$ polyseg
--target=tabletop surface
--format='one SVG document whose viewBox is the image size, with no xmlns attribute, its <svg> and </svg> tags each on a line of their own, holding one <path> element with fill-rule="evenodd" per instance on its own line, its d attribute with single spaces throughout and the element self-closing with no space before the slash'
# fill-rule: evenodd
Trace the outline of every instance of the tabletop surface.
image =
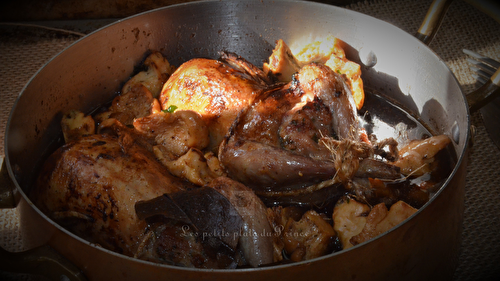
<svg viewBox="0 0 500 281">
<path fill-rule="evenodd" d="M 500 149 L 494 145 L 487 132 L 480 114 L 476 113 L 472 117 L 472 123 L 476 131 L 467 169 L 464 223 L 462 235 L 462 245 L 459 263 L 454 280 L 500 280 L 500 182 Z M 54 29 L 45 29 L 27 26 L 9 27 L 0 23 L 0 145 L 0 157 L 4 158 L 4 133 L 10 111 L 17 97 L 24 86 L 40 67 L 72 43 L 79 39 L 77 35 Z M 462 53 L 462 49 L 468 49 L 500 61 L 500 24 L 465 2 L 455 0 L 451 5 L 436 37 L 429 47 L 445 62 L 455 75 L 465 93 L 472 91 L 477 85 L 467 62 L 467 56 Z M 384 20 L 412 34 L 418 29 L 432 1 L 419 1 L 373 0 L 353 3 L 344 7 Z M 17 209 L 0 210 L 0 246 L 9 251 L 24 251 L 19 225 Z M 0 273 L 0 279 L 5 280 L 29 279 L 33 277 Z"/>
</svg>

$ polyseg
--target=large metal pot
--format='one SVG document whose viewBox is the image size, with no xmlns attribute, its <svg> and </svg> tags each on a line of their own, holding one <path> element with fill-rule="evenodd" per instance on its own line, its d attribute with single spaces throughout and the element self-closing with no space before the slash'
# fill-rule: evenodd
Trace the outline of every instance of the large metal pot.
<svg viewBox="0 0 500 281">
<path fill-rule="evenodd" d="M 68 277 L 76 279 L 86 277 L 91 280 L 155 280 L 159 279 L 248 280 L 292 279 L 325 280 L 387 280 L 395 279 L 414 280 L 440 280 L 451 279 L 458 260 L 461 227 L 463 214 L 465 174 L 470 134 L 470 120 L 467 102 L 456 79 L 443 61 L 418 39 L 387 23 L 356 12 L 333 6 L 310 2 L 268 1 L 239 0 L 229 1 L 194 2 L 154 10 L 116 22 L 85 37 L 66 49 L 43 67 L 24 88 L 11 113 L 6 133 L 6 155 L 3 173 L 7 170 L 14 186 L 15 200 L 20 210 L 23 231 L 29 239 L 26 243 L 29 248 L 48 245 L 77 267 L 66 267 Z M 36 208 L 27 196 L 34 176 L 40 163 L 60 135 L 59 120 L 64 109 L 77 109 L 86 112 L 111 100 L 148 50 L 160 50 L 174 66 L 194 57 L 217 57 L 220 50 L 230 50 L 258 65 L 269 56 L 276 40 L 281 38 L 291 45 L 300 41 L 326 37 L 328 35 L 336 36 L 348 44 L 347 56 L 361 63 L 364 83 L 381 91 L 417 116 L 436 133 L 450 135 L 457 156 L 457 164 L 449 178 L 433 199 L 403 224 L 373 240 L 347 250 L 304 262 L 255 269 L 213 270 L 190 269 L 156 264 L 138 260 L 105 250 L 74 235 L 53 222 Z"/>
</svg>

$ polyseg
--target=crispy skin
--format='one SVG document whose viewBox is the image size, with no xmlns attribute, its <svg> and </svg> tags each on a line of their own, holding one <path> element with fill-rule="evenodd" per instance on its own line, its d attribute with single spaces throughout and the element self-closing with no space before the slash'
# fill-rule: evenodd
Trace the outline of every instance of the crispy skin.
<svg viewBox="0 0 500 281">
<path fill-rule="evenodd" d="M 134 209 L 135 203 L 140 200 L 148 200 L 164 194 L 184 190 L 192 185 L 171 176 L 161 164 L 154 160 L 154 156 L 125 136 L 119 138 L 107 135 L 93 135 L 63 146 L 50 157 L 43 167 L 31 197 L 36 205 L 49 216 L 78 235 L 92 242 L 97 243 L 108 249 L 131 256 L 135 254 L 138 244 L 142 239 L 147 227 L 146 223 L 138 219 Z"/>
<path fill-rule="evenodd" d="M 200 114 L 206 122 L 209 128 L 211 141 L 210 146 L 214 151 L 223 138 L 239 112 L 244 108 L 251 104 L 254 99 L 267 84 L 263 73 L 241 58 L 233 56 L 227 56 L 222 60 L 218 60 L 199 58 L 188 61 L 183 64 L 176 70 L 165 84 L 161 92 L 160 101 L 163 110 L 174 104 L 180 110 L 191 110 Z"/>
</svg>

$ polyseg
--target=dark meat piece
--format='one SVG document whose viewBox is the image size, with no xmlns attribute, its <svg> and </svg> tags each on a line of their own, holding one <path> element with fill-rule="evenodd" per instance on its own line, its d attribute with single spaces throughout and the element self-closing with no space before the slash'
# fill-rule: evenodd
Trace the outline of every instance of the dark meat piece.
<svg viewBox="0 0 500 281">
<path fill-rule="evenodd" d="M 187 215 L 191 220 L 196 228 L 201 233 L 203 240 L 212 237 L 218 238 L 235 250 L 238 243 L 240 231 L 243 223 L 242 219 L 238 212 L 224 196 L 210 187 L 202 187 L 196 189 L 174 193 L 169 195 L 172 199 Z"/>
<path fill-rule="evenodd" d="M 312 64 L 302 68 L 291 83 L 281 87 L 270 89 L 262 93 L 246 111 L 242 112 L 231 128 L 228 136 L 220 146 L 219 158 L 227 170 L 228 176 L 254 189 L 259 196 L 274 196 L 280 193 L 304 193 L 305 188 L 318 184 L 335 176 L 336 169 L 332 159 L 332 154 L 319 139 L 323 137 L 336 137 L 358 141 L 358 126 L 355 108 L 349 88 L 342 77 L 324 65 Z"/>
<path fill-rule="evenodd" d="M 201 187 L 165 195 L 146 201 L 140 201 L 134 206 L 139 217 L 152 225 L 153 233 L 145 240 L 138 256 L 143 259 L 169 263 L 190 267 L 211 268 L 233 268 L 238 264 L 237 247 L 240 237 L 240 232 L 243 226 L 243 220 L 237 211 L 228 199 L 211 187 Z"/>
<path fill-rule="evenodd" d="M 235 268 L 238 264 L 238 255 L 228 246 L 218 239 L 210 238 L 202 239 L 200 234 L 192 227 L 185 224 L 175 223 L 175 221 L 166 221 L 159 223 L 155 223 L 150 226 L 150 230 L 146 236 L 140 248 L 135 257 L 157 263 L 162 263 L 185 267 L 214 269 Z"/>
<path fill-rule="evenodd" d="M 193 226 L 192 222 L 185 212 L 166 194 L 158 197 L 150 200 L 144 201 L 140 201 L 135 204 L 135 210 L 137 215 L 140 220 L 145 220 L 149 223 L 152 224 L 156 222 L 166 222 L 173 221 Z"/>
<path fill-rule="evenodd" d="M 238 182 L 225 177 L 219 177 L 211 182 L 208 186 L 219 192 L 228 199 L 241 216 L 243 223 L 239 239 L 239 245 L 246 261 L 253 267 L 257 267 L 264 264 L 268 264 L 273 262 L 273 231 L 267 219 L 267 210 L 264 204 L 255 194 L 251 189 Z"/>
<path fill-rule="evenodd" d="M 400 172 L 400 168 L 396 166 L 386 162 L 369 158 L 366 158 L 361 161 L 357 171 L 355 175 L 357 177 L 366 177 L 386 179 L 398 179 L 402 178 L 402 174 Z"/>
<path fill-rule="evenodd" d="M 139 217 L 151 224 L 164 224 L 164 227 L 172 227 L 182 223 L 185 231 L 197 236 L 198 242 L 204 250 L 198 253 L 198 257 L 214 252 L 223 252 L 227 258 L 232 256 L 228 253 L 233 253 L 232 257 L 236 261 L 234 253 L 241 252 L 245 261 L 254 267 L 273 262 L 273 254 L 272 239 L 273 231 L 267 219 L 267 211 L 265 206 L 252 190 L 237 182 L 225 177 L 220 177 L 210 182 L 207 186 L 166 195 L 148 201 L 136 203 L 136 210 Z M 149 243 L 147 247 L 161 247 L 153 243 Z M 156 235 L 157 239 L 166 239 Z M 191 253 L 197 251 L 185 249 Z M 146 248 L 145 252 L 153 252 Z M 232 263 L 225 266 L 232 266 Z M 208 265 L 203 263 L 203 267 Z"/>
</svg>

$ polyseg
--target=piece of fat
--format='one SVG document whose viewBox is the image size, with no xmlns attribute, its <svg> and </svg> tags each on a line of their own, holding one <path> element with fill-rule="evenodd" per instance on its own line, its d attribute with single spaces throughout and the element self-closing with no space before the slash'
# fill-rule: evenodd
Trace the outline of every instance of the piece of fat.
<svg viewBox="0 0 500 281">
<path fill-rule="evenodd" d="M 90 115 L 87 116 L 82 112 L 75 110 L 71 110 L 62 116 L 64 117 L 61 120 L 61 125 L 65 141 L 67 143 L 78 140 L 82 137 L 87 135 L 91 135 L 95 133 L 95 123 L 93 119 Z"/>
<path fill-rule="evenodd" d="M 350 239 L 350 244 L 356 245 L 374 238 L 379 235 L 388 231 L 401 223 L 417 211 L 418 210 L 403 201 L 399 201 L 394 204 L 388 210 L 384 203 L 381 203 L 374 206 L 366 218 L 366 223 L 362 231 L 358 234 Z"/>
<path fill-rule="evenodd" d="M 335 206 L 332 217 L 333 219 L 333 225 L 334 229 L 337 233 L 339 238 L 342 243 L 344 250 L 353 246 L 350 241 L 351 237 L 358 235 L 363 229 L 366 223 L 366 214 L 370 211 L 370 207 L 367 205 L 356 201 L 352 199 L 343 199 L 340 203 Z"/>
</svg>

